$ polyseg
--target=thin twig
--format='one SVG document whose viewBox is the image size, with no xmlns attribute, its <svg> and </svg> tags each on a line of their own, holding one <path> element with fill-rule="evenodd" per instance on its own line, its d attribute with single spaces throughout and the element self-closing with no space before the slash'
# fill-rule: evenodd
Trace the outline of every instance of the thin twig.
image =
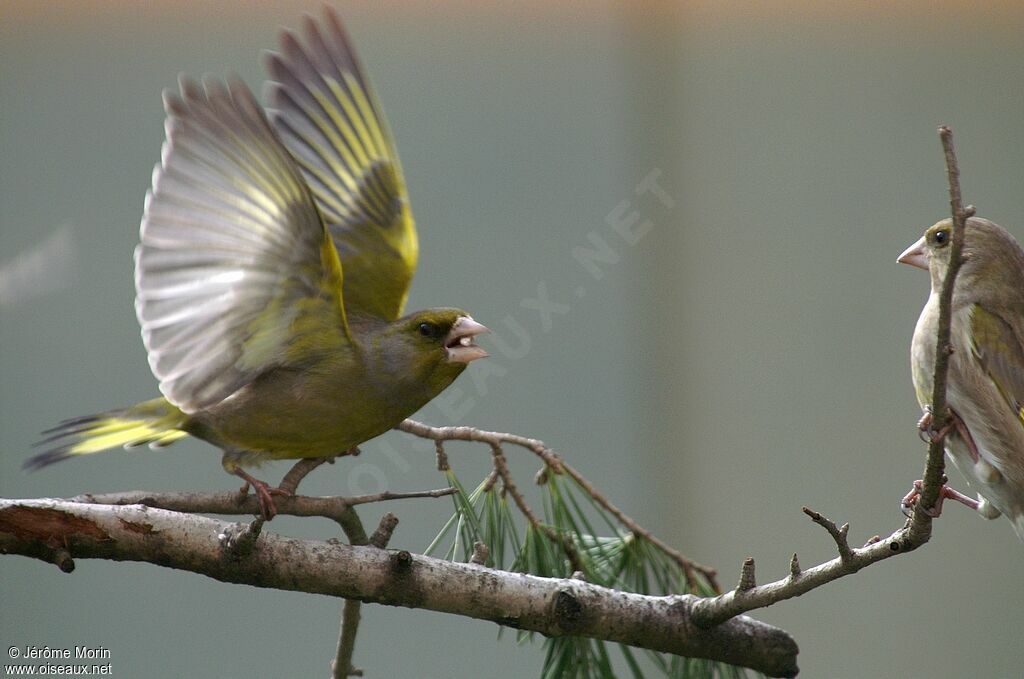
<svg viewBox="0 0 1024 679">
<path fill-rule="evenodd" d="M 347 456 L 357 456 L 361 453 L 358 447 L 354 447 L 332 456 L 312 458 L 303 458 L 296 462 L 290 470 L 286 473 L 278 487 L 293 494 L 296 492 L 299 483 L 311 472 L 318 467 L 325 463 L 329 464 L 333 464 L 338 457 Z"/>
<path fill-rule="evenodd" d="M 120 505 L 138 504 L 186 513 L 212 513 L 228 515 L 259 514 L 257 501 L 251 495 L 239 504 L 237 492 L 230 491 L 218 493 L 126 491 L 114 493 L 80 495 L 67 499 L 72 502 Z M 446 488 L 407 492 L 395 492 L 389 491 L 349 497 L 341 496 L 293 496 L 276 498 L 277 514 L 304 517 L 317 516 L 339 521 L 355 506 L 370 503 L 406 499 L 443 497 L 457 492 L 457 488 Z"/>
<path fill-rule="evenodd" d="M 561 547 L 571 565 L 573 570 L 583 570 L 583 564 L 575 545 L 570 537 L 561 533 L 551 526 L 543 524 L 526 502 L 524 497 L 516 485 L 508 468 L 506 459 L 500 443 L 491 443 L 492 459 L 495 471 L 502 480 L 503 488 L 510 495 L 521 512 L 535 529 L 544 533 L 550 539 Z"/>
<path fill-rule="evenodd" d="M 345 599 L 343 606 L 342 619 L 336 656 L 331 665 L 332 673 L 332 679 L 343 679 L 350 676 L 363 676 L 363 671 L 352 666 L 352 659 L 358 626 L 360 620 L 361 602 L 357 599 Z"/>
<path fill-rule="evenodd" d="M 489 557 L 489 548 L 484 542 L 475 541 L 472 555 L 470 559 L 470 563 L 476 564 L 481 566 L 485 565 Z"/>
<path fill-rule="evenodd" d="M 921 545 L 909 535 L 909 527 L 905 526 L 884 539 L 861 548 L 851 549 L 847 558 L 839 557 L 805 570 L 801 569 L 795 554 L 788 565 L 786 577 L 772 582 L 746 589 L 739 588 L 718 596 L 701 599 L 696 602 L 691 613 L 691 620 L 700 628 L 711 628 L 742 613 L 772 605 L 781 601 L 799 596 L 840 578 L 854 573 L 871 564 L 915 549 Z M 835 529 L 835 524 L 816 512 L 809 511 L 808 515 L 826 529 L 829 524 Z M 838 546 L 842 530 L 836 527 L 834 535 L 829 531 Z"/>
<path fill-rule="evenodd" d="M 741 570 L 741 577 L 735 589 L 739 591 L 748 591 L 756 587 L 755 562 L 754 557 L 747 557 L 744 561 Z"/>
<path fill-rule="evenodd" d="M 434 441 L 467 441 L 483 443 L 490 445 L 508 443 L 516 445 L 531 450 L 560 473 L 560 462 L 558 458 L 541 440 L 508 433 L 489 431 L 467 426 L 458 426 L 436 427 L 410 419 L 406 419 L 398 425 L 397 429 L 416 436 Z"/>
<path fill-rule="evenodd" d="M 443 441 L 439 440 L 434 441 L 435 446 L 436 462 L 438 471 L 445 472 L 450 470 L 449 462 L 448 460 Z"/>
<path fill-rule="evenodd" d="M 252 552 L 264 526 L 266 520 L 261 516 L 257 516 L 250 524 L 240 523 L 235 524 L 218 536 L 226 553 L 233 559 L 244 559 Z"/>
<path fill-rule="evenodd" d="M 403 499 L 428 498 L 437 498 L 452 495 L 458 492 L 458 488 L 452 487 L 445 487 L 445 488 L 426 490 L 422 491 L 400 492 L 384 491 L 379 493 L 348 497 L 346 498 L 348 506 L 353 506 L 370 503 Z"/>
<path fill-rule="evenodd" d="M 477 428 L 464 426 L 435 427 L 408 418 L 396 428 L 415 436 L 437 442 L 454 440 L 484 443 L 493 449 L 505 443 L 519 446 L 532 452 L 543 460 L 546 466 L 555 473 L 566 473 L 602 507 L 611 514 L 629 531 L 647 540 L 677 563 L 683 571 L 689 588 L 697 592 L 701 584 L 696 576 L 698 572 L 715 592 L 721 592 L 714 569 L 691 560 L 655 536 L 615 505 L 578 471 L 565 463 L 558 454 L 549 448 L 541 440 L 508 433 L 482 430 Z M 533 523 L 529 517 L 532 512 L 522 512 Z"/>
<path fill-rule="evenodd" d="M 398 518 L 392 512 L 387 512 L 381 518 L 378 527 L 371 536 L 367 543 L 380 549 L 386 548 L 399 522 Z"/>
<path fill-rule="evenodd" d="M 717 578 L 717 573 L 715 569 L 701 564 L 690 559 L 661 540 L 648 530 L 644 528 L 610 501 L 604 494 L 599 491 L 573 467 L 560 460 L 561 465 L 567 474 L 572 478 L 599 504 L 616 518 L 629 530 L 654 545 L 677 563 L 684 572 L 689 587 L 696 588 L 698 584 L 695 572 L 701 574 L 715 593 L 721 591 Z"/>
<path fill-rule="evenodd" d="M 721 623 L 738 614 L 769 606 L 783 600 L 795 597 L 856 572 L 873 563 L 914 550 L 928 542 L 931 536 L 932 518 L 926 510 L 934 506 L 944 479 L 944 447 L 940 439 L 930 442 L 921 494 L 910 518 L 904 526 L 885 538 L 873 535 L 862 548 L 851 548 L 848 541 L 849 523 L 840 527 L 817 512 L 804 508 L 805 514 L 828 531 L 836 545 L 840 557 L 803 571 L 795 554 L 790 563 L 788 577 L 744 591 L 738 589 L 719 596 L 698 601 L 691 614 L 695 624 L 707 628 Z M 958 166 L 952 142 L 952 131 L 943 125 L 938 130 L 942 143 L 949 182 L 950 202 L 954 224 L 949 267 L 940 292 L 936 360 L 934 368 L 932 404 L 933 426 L 938 430 L 944 426 L 947 416 L 946 396 L 949 365 L 952 295 L 956 278 L 962 263 L 962 249 L 966 219 L 974 213 L 973 207 L 963 208 L 960 192 Z"/>
<path fill-rule="evenodd" d="M 824 528 L 834 540 L 841 560 L 848 563 L 853 557 L 853 553 L 848 541 L 849 522 L 840 527 L 835 523 L 818 512 L 803 506 L 802 511 L 816 523 Z"/>
<path fill-rule="evenodd" d="M 282 479 L 278 487 L 282 490 L 286 491 L 291 494 L 295 493 L 300 482 L 312 471 L 323 464 L 328 462 L 328 458 L 304 458 L 295 463 Z"/>
<path fill-rule="evenodd" d="M 955 153 L 951 128 L 941 125 L 938 130 L 942 144 L 947 172 L 953 226 L 948 269 L 940 291 L 933 388 L 931 406 L 934 429 L 941 432 L 949 417 L 946 398 L 949 360 L 953 350 L 951 342 L 952 299 L 957 275 L 963 262 L 962 252 L 965 233 L 966 219 L 975 212 L 973 208 L 964 208 L 960 189 L 958 164 Z M 934 437 L 930 442 L 921 493 L 913 513 L 915 519 L 913 529 L 931 534 L 931 512 L 938 500 L 941 487 L 944 482 L 944 443 L 941 437 Z"/>
</svg>

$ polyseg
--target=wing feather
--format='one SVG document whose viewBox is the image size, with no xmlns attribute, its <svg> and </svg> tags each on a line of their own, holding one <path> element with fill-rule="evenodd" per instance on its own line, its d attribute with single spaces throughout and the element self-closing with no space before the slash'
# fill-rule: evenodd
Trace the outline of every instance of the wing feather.
<svg viewBox="0 0 1024 679">
<path fill-rule="evenodd" d="M 328 8 L 321 23 L 306 17 L 303 41 L 288 30 L 281 34 L 281 52 L 267 54 L 267 67 L 273 81 L 267 83 L 267 96 L 271 106 L 271 120 L 288 149 L 296 159 L 329 227 L 345 272 L 345 308 L 392 321 L 401 315 L 417 262 L 418 244 L 401 170 L 387 123 L 336 14 Z"/>
<path fill-rule="evenodd" d="M 1024 348 L 1021 341 L 1011 326 L 997 314 L 977 304 L 971 307 L 971 331 L 972 351 L 985 371 L 1008 404 L 1024 425 Z"/>
<path fill-rule="evenodd" d="M 274 132 L 248 88 L 236 79 L 227 84 L 209 78 L 201 84 L 182 78 L 180 95 L 165 93 L 167 140 L 147 199 L 136 256 L 136 309 L 151 367 L 166 398 L 185 412 L 195 412 L 219 402 L 268 369 L 309 359 L 310 345 L 329 351 L 351 343 L 342 301 L 342 273 L 337 253 L 301 171 Z M 299 357 L 292 348 L 301 345 L 308 353 Z M 313 334 L 317 342 L 302 342 Z"/>
</svg>

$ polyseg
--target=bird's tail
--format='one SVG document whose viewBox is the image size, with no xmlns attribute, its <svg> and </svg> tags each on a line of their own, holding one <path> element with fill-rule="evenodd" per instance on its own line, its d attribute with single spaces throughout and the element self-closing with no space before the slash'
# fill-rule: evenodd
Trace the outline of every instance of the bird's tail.
<svg viewBox="0 0 1024 679">
<path fill-rule="evenodd" d="M 1014 530 L 1021 542 L 1024 542 L 1024 513 L 1018 513 L 1017 515 L 1010 518 Z"/>
<path fill-rule="evenodd" d="M 42 433 L 47 437 L 34 445 L 39 446 L 49 445 L 49 449 L 28 459 L 24 464 L 25 469 L 35 470 L 77 455 L 86 455 L 117 447 L 130 448 L 148 443 L 152 448 L 163 447 L 187 435 L 182 429 L 187 417 L 176 407 L 163 398 L 158 398 L 123 409 L 65 420 L 55 427 Z"/>
</svg>

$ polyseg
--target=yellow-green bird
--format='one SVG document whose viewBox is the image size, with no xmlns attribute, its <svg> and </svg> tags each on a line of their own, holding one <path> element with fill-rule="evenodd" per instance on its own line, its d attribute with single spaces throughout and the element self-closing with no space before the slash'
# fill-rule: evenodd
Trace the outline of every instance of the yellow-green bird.
<svg viewBox="0 0 1024 679">
<path fill-rule="evenodd" d="M 267 54 L 269 118 L 241 80 L 204 79 L 202 86 L 182 77 L 179 95 L 165 91 L 166 141 L 147 196 L 135 261 L 136 310 L 150 365 L 164 397 L 112 412 L 69 420 L 47 432 L 51 449 L 26 461 L 29 469 L 115 447 L 163 446 L 190 434 L 223 449 L 223 467 L 252 485 L 264 516 L 274 516 L 273 489 L 241 468 L 268 460 L 335 456 L 389 430 L 446 389 L 471 361 L 488 355 L 473 340 L 487 329 L 461 309 L 438 308 L 401 315 L 418 258 L 417 237 L 396 152 L 380 107 L 335 13 L 328 8 L 320 23 L 306 16 L 303 41 L 287 30 L 281 34 L 281 52 Z"/>
<path fill-rule="evenodd" d="M 952 352 L 949 365 L 947 399 L 953 420 L 944 438 L 946 454 L 978 493 L 978 502 L 944 486 L 942 497 L 955 499 L 979 511 L 985 518 L 996 518 L 1001 513 L 1009 518 L 1018 536 L 1024 541 L 1024 250 L 1006 230 L 991 221 L 971 217 L 966 223 L 962 266 L 956 280 L 952 304 L 951 333 Z M 917 323 L 912 342 L 912 376 L 918 400 L 925 412 L 921 427 L 929 429 L 939 307 L 939 293 L 949 265 L 952 222 L 948 218 L 928 228 L 923 237 L 905 250 L 897 261 L 930 271 L 931 293 Z M 912 501 L 917 493 L 912 491 L 906 501 Z"/>
</svg>

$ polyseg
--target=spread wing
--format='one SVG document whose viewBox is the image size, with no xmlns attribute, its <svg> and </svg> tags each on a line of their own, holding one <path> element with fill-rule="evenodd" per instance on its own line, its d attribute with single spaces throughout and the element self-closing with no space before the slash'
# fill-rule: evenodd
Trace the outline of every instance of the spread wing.
<svg viewBox="0 0 1024 679">
<path fill-rule="evenodd" d="M 281 34 L 281 53 L 267 53 L 267 67 L 272 79 L 266 87 L 272 122 L 281 138 L 299 164 L 334 239 L 345 273 L 344 291 L 346 310 L 393 320 L 401 316 L 418 258 L 418 243 L 399 163 L 385 118 L 335 12 L 327 7 L 321 24 L 306 16 L 303 43 L 291 32 Z"/>
<path fill-rule="evenodd" d="M 271 128 L 263 112 L 246 85 L 235 78 L 227 84 L 207 79 L 202 86 L 181 78 L 181 96 L 165 91 L 167 140 L 147 198 L 136 257 L 136 310 L 152 370 L 166 398 L 185 412 L 193 412 L 221 401 L 269 367 L 301 363 L 317 350 L 334 350 L 351 342 L 342 303 L 342 272 L 336 251 L 299 169 Z"/>
<path fill-rule="evenodd" d="M 1024 425 L 1024 351 L 1020 339 L 1009 324 L 998 315 L 977 304 L 971 307 L 971 331 L 972 349 L 986 373 L 991 378 L 1006 401 Z"/>
</svg>

